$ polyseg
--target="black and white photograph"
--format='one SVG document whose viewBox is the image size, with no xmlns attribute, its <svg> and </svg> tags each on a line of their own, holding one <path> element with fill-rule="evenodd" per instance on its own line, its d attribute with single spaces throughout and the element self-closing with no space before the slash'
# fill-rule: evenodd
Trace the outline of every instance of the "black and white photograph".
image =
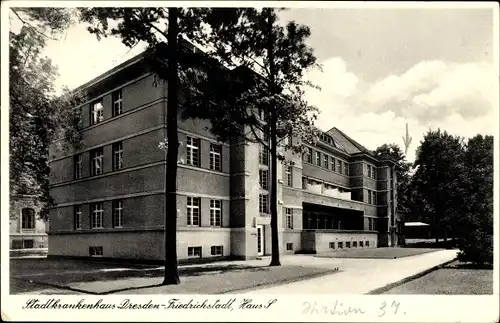
<svg viewBox="0 0 500 323">
<path fill-rule="evenodd" d="M 498 269 L 499 63 L 498 3 L 494 2 L 260 2 L 244 1 L 228 2 L 2 1 L 1 209 L 2 213 L 2 320 L 177 320 L 362 321 L 497 322 L 499 303 Z"/>
</svg>

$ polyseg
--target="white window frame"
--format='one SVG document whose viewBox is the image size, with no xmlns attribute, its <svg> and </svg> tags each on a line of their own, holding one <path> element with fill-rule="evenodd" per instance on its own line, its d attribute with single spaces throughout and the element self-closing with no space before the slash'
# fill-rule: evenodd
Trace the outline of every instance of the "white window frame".
<svg viewBox="0 0 500 323">
<path fill-rule="evenodd" d="M 220 200 L 212 200 L 211 198 L 210 203 L 210 226 L 217 227 L 221 227 L 222 225 L 222 201 Z"/>
<path fill-rule="evenodd" d="M 193 258 L 201 258 L 202 256 L 202 247 L 200 246 L 189 246 L 188 249 L 187 253 L 188 257 Z"/>
<path fill-rule="evenodd" d="M 36 213 L 34 209 L 29 207 L 25 208 L 22 208 L 21 213 L 21 227 L 22 231 L 31 231 L 35 230 Z M 26 210 L 27 213 L 23 212 Z"/>
<path fill-rule="evenodd" d="M 120 142 L 116 142 L 112 144 L 112 148 L 113 160 L 112 164 L 113 168 L 113 171 L 119 170 L 123 168 L 123 144 L 120 140 Z"/>
<path fill-rule="evenodd" d="M 312 148 L 308 147 L 307 149 L 306 156 L 306 160 L 307 162 L 312 164 L 312 156 L 313 152 Z"/>
<path fill-rule="evenodd" d="M 74 208 L 74 229 L 77 230 L 81 230 L 82 226 L 82 223 L 83 209 L 82 205 L 75 205 Z"/>
<path fill-rule="evenodd" d="M 330 156 L 326 154 L 323 154 L 323 165 L 327 170 L 329 167 L 329 160 Z"/>
<path fill-rule="evenodd" d="M 342 167 L 343 161 L 339 159 L 337 159 L 337 172 L 341 174 L 342 174 Z"/>
<path fill-rule="evenodd" d="M 117 200 L 113 200 L 112 204 L 113 220 L 113 227 L 116 228 L 121 228 L 123 225 L 123 201 L 124 200 L 121 199 Z"/>
<path fill-rule="evenodd" d="M 92 203 L 91 205 L 90 226 L 91 229 L 102 229 L 103 227 L 103 205 L 102 201 L 97 203 Z"/>
<path fill-rule="evenodd" d="M 293 243 L 286 243 L 286 249 L 287 251 L 291 251 L 295 250 L 293 248 Z"/>
<path fill-rule="evenodd" d="M 268 190 L 269 186 L 269 171 L 265 169 L 259 169 L 259 182 L 260 188 L 264 190 Z"/>
<path fill-rule="evenodd" d="M 120 89 L 115 91 L 112 94 L 113 116 L 114 117 L 121 115 L 123 112 L 123 100 L 122 89 Z"/>
<path fill-rule="evenodd" d="M 321 154 L 323 154 L 319 151 L 316 151 L 316 166 L 321 166 L 322 161 L 321 156 L 322 158 Z"/>
<path fill-rule="evenodd" d="M 187 136 L 186 145 L 187 152 L 186 164 L 189 165 L 196 167 L 200 167 L 201 163 L 200 156 L 200 148 L 201 142 L 199 138 L 195 138 L 190 136 Z"/>
<path fill-rule="evenodd" d="M 268 165 L 269 163 L 269 153 L 266 147 L 262 144 L 260 144 L 259 147 L 259 164 L 264 165 Z"/>
<path fill-rule="evenodd" d="M 102 174 L 103 174 L 103 168 L 104 156 L 103 148 L 98 148 L 91 151 L 91 176 L 96 176 Z M 100 165 L 99 166 L 99 167 L 96 166 Z"/>
<path fill-rule="evenodd" d="M 336 169 L 336 159 L 334 157 L 330 156 L 330 169 L 333 171 L 337 170 Z"/>
<path fill-rule="evenodd" d="M 100 100 L 93 102 L 91 105 L 91 125 L 94 125 L 99 123 L 103 121 L 104 119 L 103 112 L 104 108 L 102 100 Z"/>
<path fill-rule="evenodd" d="M 293 166 L 289 165 L 285 165 L 286 184 L 288 187 L 292 187 L 293 185 Z"/>
<path fill-rule="evenodd" d="M 200 226 L 201 220 L 200 208 L 201 200 L 199 197 L 194 197 L 188 196 L 187 199 L 187 225 L 190 226 Z"/>
<path fill-rule="evenodd" d="M 293 209 L 291 208 L 285 208 L 285 225 L 287 229 L 293 229 Z"/>
<path fill-rule="evenodd" d="M 89 249 L 89 256 L 92 257 L 102 257 L 103 255 L 103 246 L 90 246 Z"/>
<path fill-rule="evenodd" d="M 211 143 L 210 142 L 209 166 L 211 170 L 220 171 L 222 170 L 221 159 L 222 147 L 223 146 Z"/>
<path fill-rule="evenodd" d="M 269 194 L 263 193 L 265 194 L 259 194 L 259 212 L 261 213 L 268 214 L 269 212 Z"/>
<path fill-rule="evenodd" d="M 74 179 L 80 179 L 82 178 L 83 162 L 83 156 L 82 154 L 78 154 L 74 156 Z"/>
<path fill-rule="evenodd" d="M 211 246 L 211 255 L 214 256 L 223 256 L 223 246 L 219 245 L 217 246 Z"/>
</svg>

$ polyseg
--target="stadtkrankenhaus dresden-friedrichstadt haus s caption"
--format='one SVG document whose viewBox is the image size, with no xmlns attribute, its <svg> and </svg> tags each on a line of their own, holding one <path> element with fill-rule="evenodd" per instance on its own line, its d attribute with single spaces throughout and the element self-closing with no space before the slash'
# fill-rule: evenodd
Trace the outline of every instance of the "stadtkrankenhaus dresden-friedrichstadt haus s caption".
<svg viewBox="0 0 500 323">
<path fill-rule="evenodd" d="M 165 152 L 158 147 L 166 137 L 166 83 L 153 87 L 154 75 L 146 69 L 143 52 L 80 87 L 85 90 L 90 99 L 81 106 L 82 119 L 81 144 L 78 150 L 62 149 L 68 145 L 58 140 L 50 145 L 50 192 L 56 205 L 50 211 L 49 235 L 49 257 L 97 257 L 146 261 L 161 261 L 164 255 Z M 284 254 L 324 252 L 353 248 L 374 248 L 398 245 L 402 223 L 396 213 L 396 180 L 395 164 L 389 160 L 382 160 L 338 129 L 334 127 L 323 134 L 315 146 L 307 147 L 307 153 L 301 156 L 286 152 L 285 157 L 294 161 L 293 167 L 278 161 L 278 217 L 280 252 Z M 180 262 L 231 259 L 249 259 L 271 254 L 271 236 L 269 206 L 269 154 L 256 143 L 229 144 L 217 141 L 208 129 L 209 121 L 197 119 L 179 119 L 179 158 L 185 161 L 179 164 L 177 179 L 177 254 Z"/>
</svg>

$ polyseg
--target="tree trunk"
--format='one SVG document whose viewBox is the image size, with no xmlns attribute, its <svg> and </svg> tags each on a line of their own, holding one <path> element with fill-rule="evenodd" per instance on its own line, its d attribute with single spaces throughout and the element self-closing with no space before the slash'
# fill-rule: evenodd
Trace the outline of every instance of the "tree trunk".
<svg viewBox="0 0 500 323">
<path fill-rule="evenodd" d="M 166 175 L 165 179 L 166 183 L 165 210 L 165 268 L 163 285 L 172 285 L 180 283 L 178 271 L 176 231 L 177 227 L 176 185 L 178 153 L 177 111 L 178 72 L 177 49 L 178 23 L 178 8 L 169 8 L 168 27 L 168 57 L 167 84 L 168 88 L 167 93 L 167 139 L 168 145 Z"/>
<path fill-rule="evenodd" d="M 271 118 L 270 122 L 271 156 L 271 191 L 270 202 L 271 210 L 270 208 L 271 218 L 271 231 L 272 253 L 270 266 L 280 266 L 280 264 L 278 226 L 277 195 L 277 141 L 276 132 L 277 118 L 276 111 L 274 106 L 269 106 Z M 270 77 L 270 95 L 273 96 L 276 94 L 274 53 L 273 23 L 274 23 L 271 9 L 267 9 L 269 14 L 268 19 L 269 28 L 267 52 L 268 54 Z"/>
</svg>

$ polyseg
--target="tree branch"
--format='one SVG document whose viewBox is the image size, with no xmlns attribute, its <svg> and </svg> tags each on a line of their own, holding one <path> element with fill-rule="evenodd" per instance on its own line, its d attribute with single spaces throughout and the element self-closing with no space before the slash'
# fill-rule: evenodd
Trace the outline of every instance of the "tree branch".
<svg viewBox="0 0 500 323">
<path fill-rule="evenodd" d="M 58 39 L 56 39 L 46 35 L 28 22 L 23 19 L 13 8 L 10 8 L 12 11 L 18 18 L 23 24 L 23 25 L 27 25 L 37 32 L 38 33 L 43 36 L 50 40 L 61 41 Z"/>
</svg>

